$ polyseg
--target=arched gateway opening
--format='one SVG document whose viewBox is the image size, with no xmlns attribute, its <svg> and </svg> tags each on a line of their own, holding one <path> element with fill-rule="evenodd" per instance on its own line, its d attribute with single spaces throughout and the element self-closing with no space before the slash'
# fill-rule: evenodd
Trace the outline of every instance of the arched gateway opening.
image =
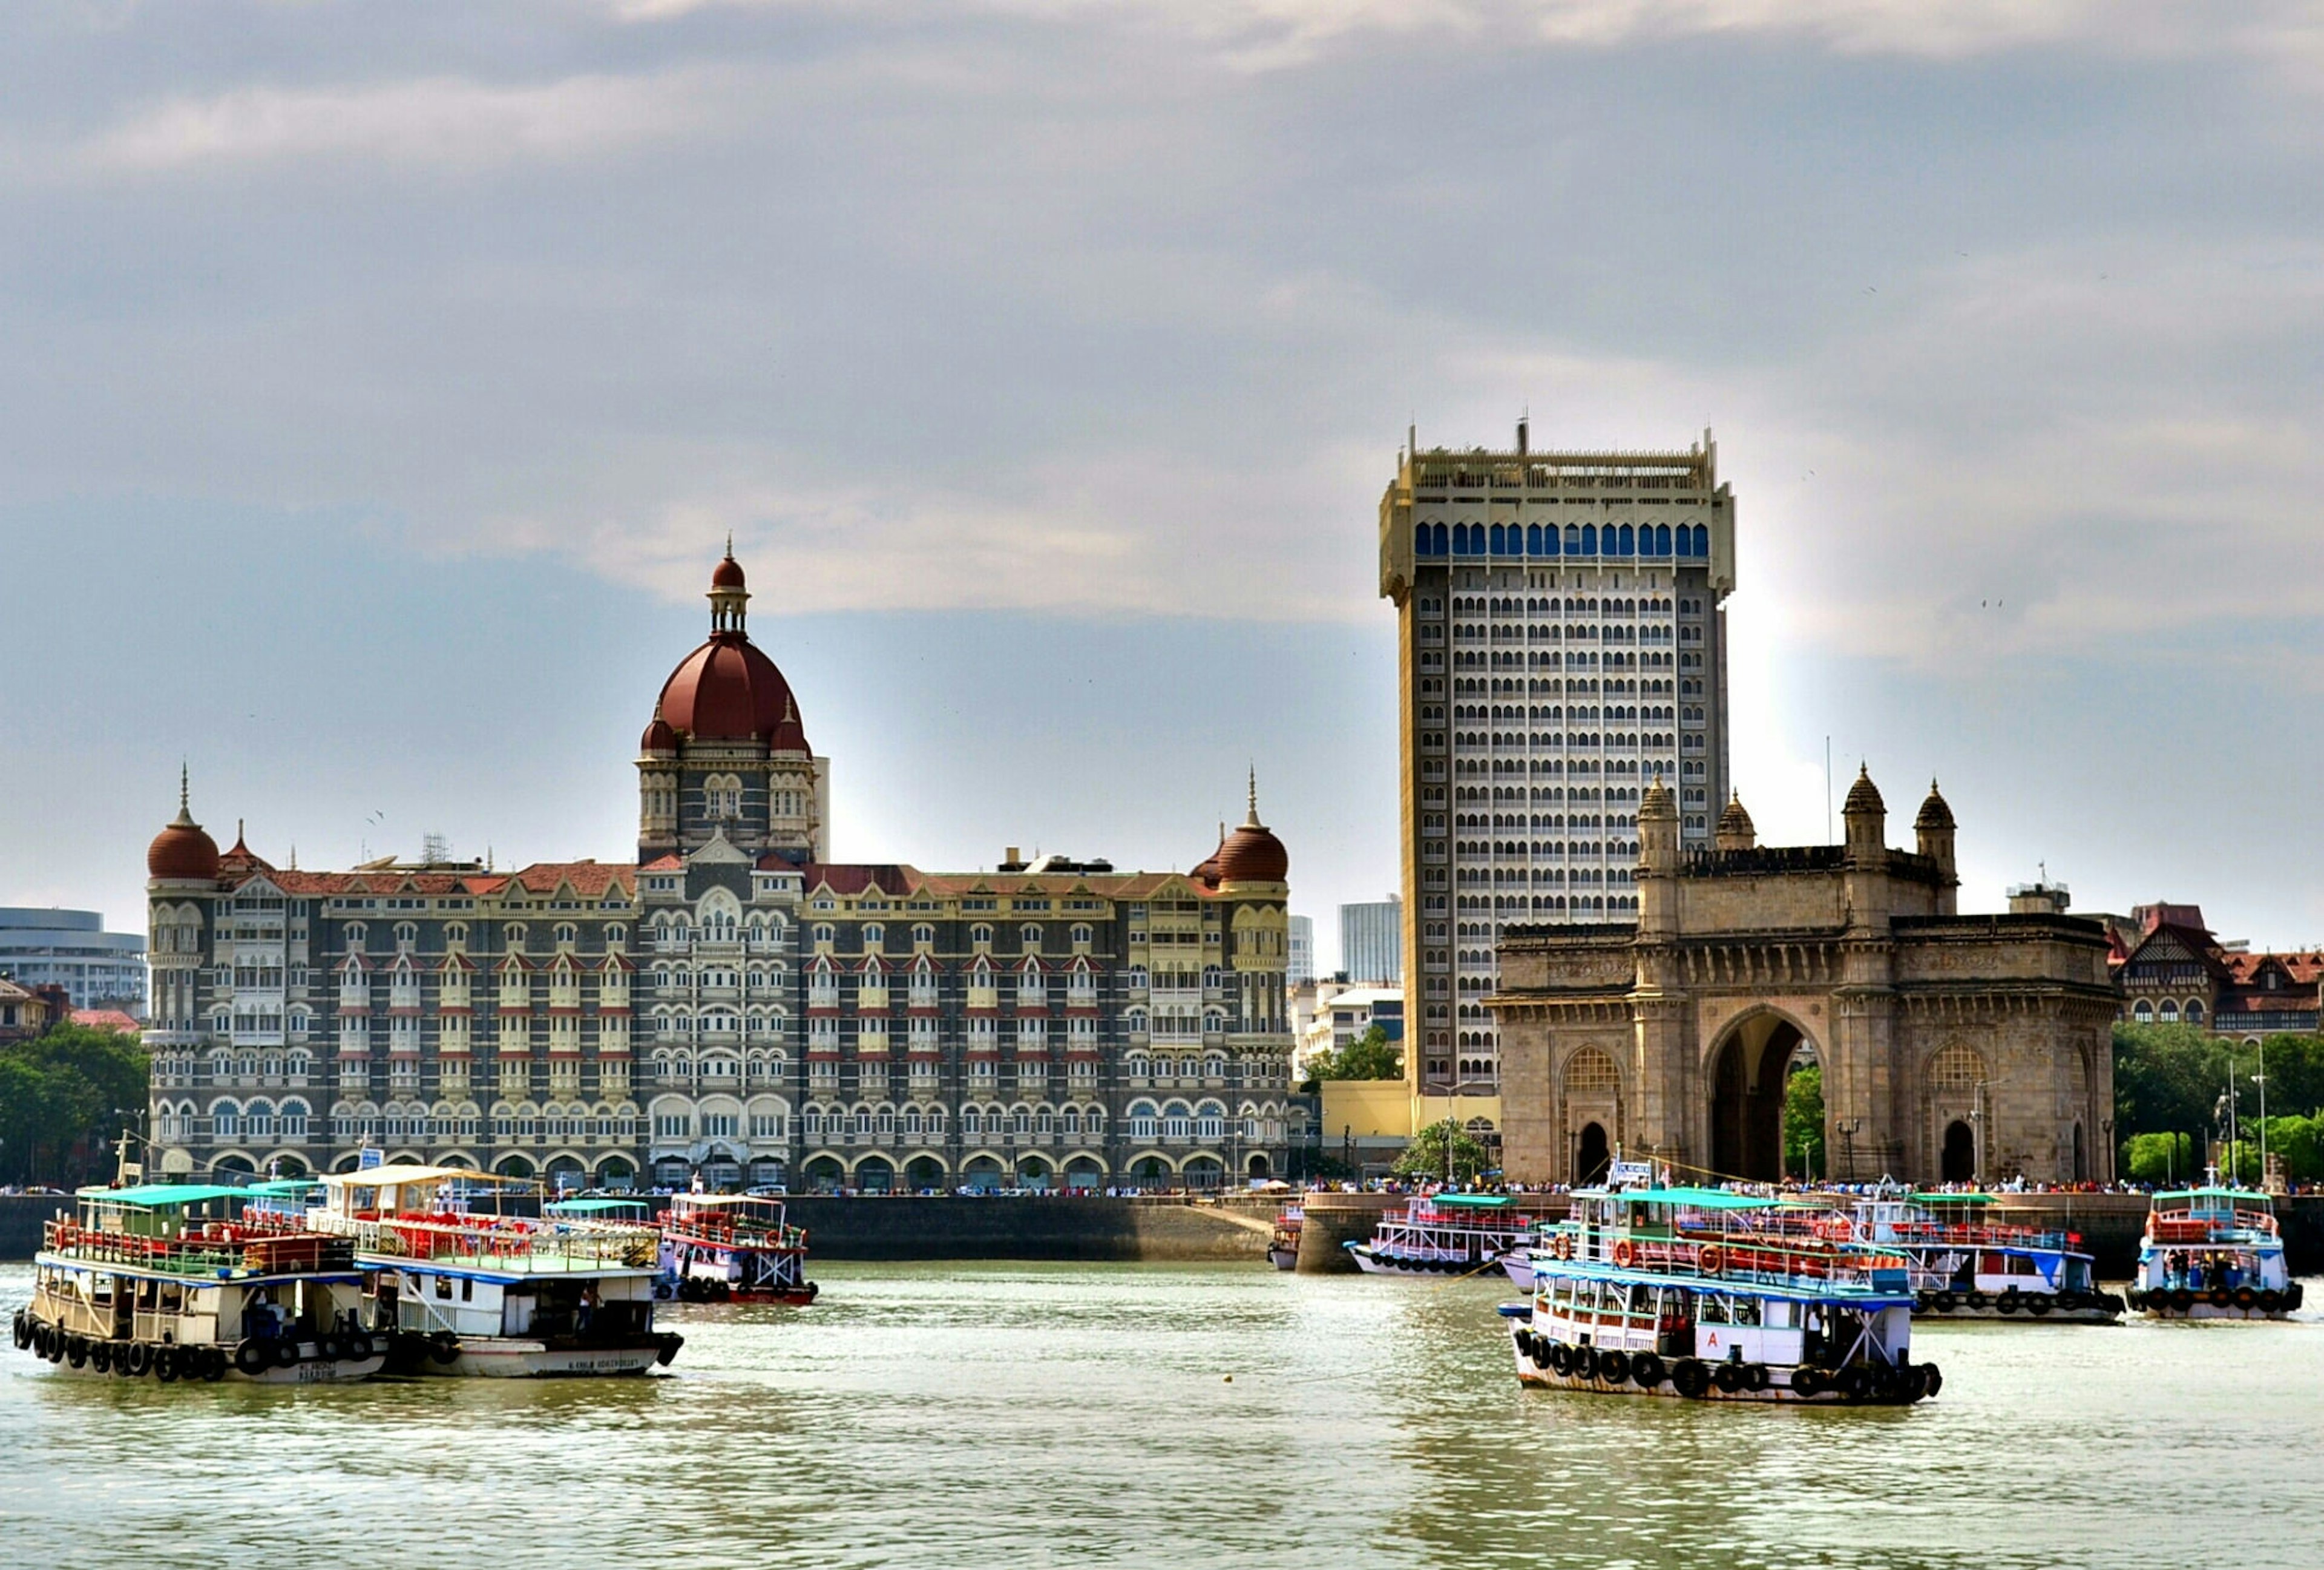
<svg viewBox="0 0 2324 1570">
<path fill-rule="evenodd" d="M 1573 1169 L 1577 1185 L 1591 1186 L 1601 1182 L 1607 1176 L 1610 1159 L 1606 1131 L 1601 1123 L 1592 1121 L 1582 1129 L 1578 1139 Z"/>
<path fill-rule="evenodd" d="M 1784 1177 L 1784 1113 L 1786 1085 L 1792 1067 L 1814 1061 L 1814 1050 L 1797 1026 L 1775 1015 L 1761 1013 L 1744 1020 L 1729 1032 L 1713 1054 L 1711 1075 L 1711 1167 L 1720 1176 L 1756 1181 L 1778 1181 Z"/>
<path fill-rule="evenodd" d="M 1974 1133 L 1967 1121 L 1954 1120 L 1945 1129 L 1941 1159 L 1941 1178 L 1946 1184 L 1972 1182 L 1976 1177 L 1976 1152 Z"/>
</svg>

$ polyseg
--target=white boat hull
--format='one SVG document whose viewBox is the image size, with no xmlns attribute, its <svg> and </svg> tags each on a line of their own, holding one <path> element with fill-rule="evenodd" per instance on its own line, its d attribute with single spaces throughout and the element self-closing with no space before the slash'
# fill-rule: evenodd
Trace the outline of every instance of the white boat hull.
<svg viewBox="0 0 2324 1570">
<path fill-rule="evenodd" d="M 1436 1279 L 1478 1273 L 1498 1261 L 1440 1260 L 1421 1260 L 1376 1254 L 1369 1243 L 1352 1245 L 1348 1249 L 1359 1270 L 1367 1274 Z"/>
<path fill-rule="evenodd" d="M 1297 1261 L 1296 1250 L 1271 1248 L 1268 1252 L 1269 1262 L 1278 1270 L 1290 1270 L 1296 1268 Z"/>
<path fill-rule="evenodd" d="M 520 1338 L 464 1339 L 450 1363 L 424 1357 L 416 1371 L 432 1377 L 515 1379 L 520 1378 L 600 1377 L 643 1374 L 656 1364 L 662 1350 L 656 1346 L 552 1349 L 542 1342 Z"/>
<path fill-rule="evenodd" d="M 1529 1248 L 1518 1248 L 1511 1251 L 1502 1256 L 1500 1262 L 1510 1279 L 1517 1286 L 1531 1290 L 1535 1280 L 1534 1268 Z"/>
</svg>

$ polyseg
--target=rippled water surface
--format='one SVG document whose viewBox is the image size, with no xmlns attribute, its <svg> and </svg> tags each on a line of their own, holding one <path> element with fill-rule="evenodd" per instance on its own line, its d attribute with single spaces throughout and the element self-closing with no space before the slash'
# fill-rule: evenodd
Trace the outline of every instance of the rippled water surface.
<svg viewBox="0 0 2324 1570">
<path fill-rule="evenodd" d="M 2324 1324 L 2313 1311 L 2291 1325 L 1923 1327 L 1914 1353 L 1946 1371 L 1943 1396 L 1912 1410 L 1799 1412 L 1519 1391 L 1492 1308 L 1507 1285 L 1294 1277 L 1259 1268 L 823 1264 L 824 1299 L 811 1310 L 678 1308 L 669 1316 L 689 1340 L 671 1374 L 635 1381 L 512 1383 L 429 1381 L 318 1390 L 169 1386 L 69 1375 L 10 1350 L 0 1375 L 0 1517 L 12 1563 L 82 1566 L 983 1565 L 1840 1565 L 1998 1567 L 2146 1564 L 2315 1567 L 2324 1556 Z M 0 1314 L 29 1295 L 29 1269 L 0 1265 Z"/>
</svg>

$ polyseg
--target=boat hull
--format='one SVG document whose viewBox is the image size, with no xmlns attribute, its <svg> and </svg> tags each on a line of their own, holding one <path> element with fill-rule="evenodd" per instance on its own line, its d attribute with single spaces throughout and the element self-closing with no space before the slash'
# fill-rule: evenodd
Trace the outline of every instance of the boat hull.
<svg viewBox="0 0 2324 1570">
<path fill-rule="evenodd" d="M 1631 1378 L 1617 1383 L 1602 1378 L 1561 1373 L 1535 1362 L 1512 1336 L 1512 1351 L 1519 1382 L 1526 1388 L 1606 1396 L 1651 1397 L 1711 1402 L 1863 1407 L 1904 1407 L 1937 1393 L 1935 1390 L 1856 1395 L 1824 1388 L 1809 1393 L 1791 1387 L 1795 1370 L 1770 1366 L 1766 1389 L 1721 1390 L 1715 1381 L 1691 1394 L 1678 1388 L 1675 1367 L 1652 1386 L 1643 1386 Z M 1941 1388 L 1941 1379 L 1930 1365 L 1916 1365 L 1930 1370 L 1927 1376 Z"/>
<path fill-rule="evenodd" d="M 153 1379 L 160 1382 L 304 1385 L 357 1382 L 380 1372 L 388 1360 L 384 1346 L 364 1358 L 323 1357 L 319 1344 L 310 1340 L 294 1343 L 296 1359 L 286 1364 L 269 1357 L 264 1366 L 253 1370 L 241 1366 L 235 1356 L 238 1344 L 132 1343 L 77 1337 L 29 1314 L 23 1316 L 23 1350 L 69 1373 L 115 1379 Z"/>
<path fill-rule="evenodd" d="M 1978 1322 L 2084 1325 L 2117 1323 L 2124 1310 L 2122 1299 L 2112 1294 L 2080 1294 L 2070 1304 L 2061 1304 L 2052 1295 L 2024 1294 L 2014 1299 L 1985 1292 L 1941 1291 L 1918 1293 L 1913 1313 L 1915 1321 Z"/>
<path fill-rule="evenodd" d="M 669 1361 L 660 1344 L 616 1347 L 553 1347 L 541 1341 L 521 1338 L 465 1339 L 449 1362 L 424 1358 L 413 1371 L 430 1377 L 502 1379 L 642 1376 L 658 1363 Z"/>
<path fill-rule="evenodd" d="M 1492 1265 L 1497 1260 L 1438 1260 L 1418 1259 L 1377 1253 L 1370 1243 L 1351 1244 L 1348 1251 L 1360 1270 L 1367 1274 L 1415 1278 L 1440 1279 L 1473 1274 Z"/>
<path fill-rule="evenodd" d="M 1296 1268 L 1297 1251 L 1294 1248 L 1271 1247 L 1268 1251 L 1268 1261 L 1277 1270 L 1291 1270 Z"/>
</svg>

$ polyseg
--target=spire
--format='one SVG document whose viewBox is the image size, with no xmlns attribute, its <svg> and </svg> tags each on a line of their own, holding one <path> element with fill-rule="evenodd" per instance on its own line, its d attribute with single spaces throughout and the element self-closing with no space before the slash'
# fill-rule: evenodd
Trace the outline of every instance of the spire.
<svg viewBox="0 0 2324 1570">
<path fill-rule="evenodd" d="M 1255 763 L 1250 766 L 1248 783 L 1248 810 L 1245 827 L 1263 827 L 1257 811 L 1256 801 L 1256 784 Z"/>
<path fill-rule="evenodd" d="M 188 762 L 181 759 L 180 799 L 180 815 L 189 813 L 189 774 Z"/>
</svg>

